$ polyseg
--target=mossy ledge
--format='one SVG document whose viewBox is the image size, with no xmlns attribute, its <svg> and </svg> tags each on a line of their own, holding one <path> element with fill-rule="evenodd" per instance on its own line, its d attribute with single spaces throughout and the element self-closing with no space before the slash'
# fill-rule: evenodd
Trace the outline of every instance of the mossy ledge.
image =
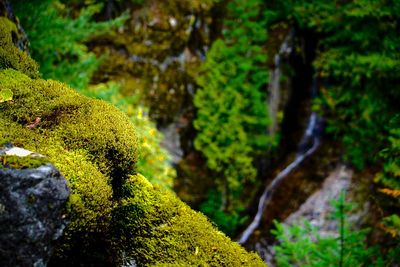
<svg viewBox="0 0 400 267">
<path fill-rule="evenodd" d="M 30 169 L 39 167 L 48 163 L 49 163 L 48 159 L 40 157 L 22 157 L 14 155 L 1 155 L 0 158 L 0 169 L 3 168 L 21 169 L 25 169 L 29 168 Z"/>
<path fill-rule="evenodd" d="M 14 48 L 10 38 L 11 31 L 5 29 L 4 24 L 0 23 L 3 30 L 0 30 L 1 49 L 0 54 L 0 88 L 11 90 L 13 94 L 13 100 L 0 103 L 0 144 L 11 142 L 16 145 L 44 155 L 58 168 L 67 179 L 72 190 L 72 194 L 67 205 L 68 216 L 70 223 L 58 242 L 55 253 L 49 263 L 50 266 L 116 266 L 133 261 L 140 266 L 265 266 L 257 255 L 246 251 L 212 226 L 205 216 L 192 210 L 172 193 L 155 187 L 134 170 L 137 159 L 137 140 L 133 126 L 126 116 L 115 108 L 104 102 L 83 97 L 65 85 L 55 81 L 38 79 L 37 66 L 27 54 Z M 8 29 L 14 27 L 8 22 Z M 0 17 L 0 21 L 5 21 L 5 17 Z"/>
</svg>

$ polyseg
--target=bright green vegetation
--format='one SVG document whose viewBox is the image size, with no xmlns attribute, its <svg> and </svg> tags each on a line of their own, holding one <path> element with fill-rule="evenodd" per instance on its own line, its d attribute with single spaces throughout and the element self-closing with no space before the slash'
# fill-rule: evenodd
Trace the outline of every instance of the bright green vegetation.
<svg viewBox="0 0 400 267">
<path fill-rule="evenodd" d="M 222 34 L 223 38 L 213 43 L 197 80 L 200 87 L 195 96 L 195 104 L 198 110 L 194 124 L 198 132 L 195 145 L 206 157 L 208 167 L 216 173 L 215 178 L 218 188 L 210 193 L 208 200 L 201 206 L 225 231 L 230 232 L 239 219 L 232 214 L 244 201 L 240 199 L 240 193 L 256 175 L 252 161 L 259 151 L 268 147 L 274 137 L 258 139 L 269 121 L 262 101 L 265 97 L 261 92 L 263 82 L 267 81 L 263 63 L 269 47 L 263 50 L 267 32 L 273 32 L 279 23 L 290 25 L 295 29 L 296 38 L 314 38 L 317 43 L 316 52 L 305 51 L 300 47 L 294 47 L 296 53 L 309 53 L 303 59 L 315 53 L 313 61 L 314 73 L 319 79 L 320 97 L 314 101 L 314 107 L 327 121 L 326 133 L 344 145 L 343 160 L 350 163 L 358 170 L 367 170 L 376 173 L 375 181 L 379 189 L 368 192 L 380 208 L 380 216 L 386 217 L 379 225 L 398 242 L 400 235 L 400 219 L 399 215 L 400 199 L 400 164 L 399 160 L 400 136 L 400 121 L 399 117 L 400 89 L 399 81 L 400 51 L 399 19 L 400 5 L 399 1 L 384 0 L 380 1 L 363 0 L 359 1 L 331 1 L 327 0 L 273 1 L 264 6 L 258 1 L 228 1 Z M 222 215 L 231 211 L 231 218 Z M 375 170 L 367 169 L 373 165 Z"/>
<path fill-rule="evenodd" d="M 332 215 L 332 220 L 336 221 L 337 227 L 333 235 L 325 236 L 321 236 L 318 228 L 312 225 L 305 219 L 301 225 L 286 226 L 276 222 L 277 229 L 273 231 L 280 243 L 279 245 L 274 247 L 277 254 L 277 266 L 287 267 L 292 266 L 391 266 L 395 263 L 400 252 L 400 245 L 389 251 L 385 257 L 382 256 L 379 246 L 368 246 L 366 242 L 370 229 L 354 230 L 348 219 L 353 205 L 345 203 L 344 194 L 342 194 L 338 201 L 334 201 L 335 211 Z"/>
<path fill-rule="evenodd" d="M 257 174 L 253 161 L 256 156 L 267 150 L 268 146 L 272 144 L 272 138 L 267 136 L 266 131 L 269 120 L 267 112 L 265 87 L 268 77 L 265 52 L 262 47 L 268 37 L 265 29 L 267 25 L 267 18 L 263 11 L 263 1 L 253 0 L 251 1 L 231 1 L 226 8 L 227 15 L 224 21 L 225 27 L 222 38 L 214 42 L 201 69 L 200 76 L 196 79 L 200 87 L 195 96 L 194 103 L 198 110 L 194 125 L 198 132 L 195 141 L 195 147 L 205 155 L 208 167 L 215 172 L 215 180 L 217 187 L 217 194 L 210 192 L 212 198 L 222 197 L 221 206 L 213 208 L 213 203 L 204 202 L 202 210 L 226 231 L 232 233 L 239 223 L 238 213 L 242 208 L 243 203 L 239 200 L 242 193 L 244 184 L 253 182 Z M 223 216 L 214 216 L 222 212 Z"/>
<path fill-rule="evenodd" d="M 0 92 L 0 103 L 3 102 L 12 100 L 12 95 L 13 97 L 12 91 L 8 89 L 1 89 Z"/>
<path fill-rule="evenodd" d="M 127 96 L 124 97 L 120 92 L 121 86 L 115 83 L 108 83 L 89 87 L 89 89 L 79 91 L 88 96 L 104 100 L 116 106 L 127 115 L 135 127 L 139 142 L 139 156 L 137 164 L 137 171 L 145 176 L 151 182 L 164 188 L 172 188 L 173 183 L 176 173 L 172 166 L 168 162 L 170 155 L 160 146 L 163 136 L 157 129 L 155 125 L 150 119 L 148 115 L 148 108 L 140 104 L 140 99 L 139 95 Z"/>
<path fill-rule="evenodd" d="M 61 172 L 66 178 L 72 190 L 72 194 L 67 204 L 67 216 L 70 221 L 56 247 L 55 253 L 50 261 L 50 265 L 97 266 L 111 265 L 117 266 L 133 257 L 136 263 L 145 266 L 179 265 L 189 263 L 196 266 L 219 266 L 226 263 L 230 266 L 265 266 L 259 257 L 246 251 L 214 228 L 204 216 L 192 210 L 178 199 L 173 193 L 159 189 L 151 184 L 137 172 L 136 165 L 140 148 L 133 124 L 129 117 L 108 103 L 83 96 L 64 84 L 53 80 L 32 79 L 22 72 L 2 63 L 0 67 L 0 87 L 12 91 L 14 100 L 0 103 L 0 144 L 11 142 L 16 145 L 45 155 Z M 9 53 L 4 62 L 15 56 Z"/>
<path fill-rule="evenodd" d="M 46 164 L 49 163 L 48 159 L 41 157 L 21 157 L 13 155 L 0 155 L 0 169 L 2 168 L 23 169 L 32 168 L 36 168 Z"/>
<path fill-rule="evenodd" d="M 172 187 L 176 174 L 168 162 L 168 155 L 159 145 L 162 137 L 149 117 L 164 125 L 177 119 L 188 126 L 181 141 L 188 158 L 183 160 L 184 178 L 181 182 L 193 187 L 208 187 L 197 195 L 183 191 L 187 198 L 198 198 L 196 205 L 226 233 L 232 235 L 247 219 L 244 213 L 257 190 L 255 185 L 274 173 L 276 165 L 262 173 L 261 163 L 268 162 L 271 148 L 281 149 L 277 136 L 267 136 L 267 128 L 270 122 L 267 104 L 268 70 L 274 65 L 272 56 L 290 28 L 294 29 L 293 56 L 284 67 L 287 81 L 305 72 L 295 67 L 311 64 L 318 81 L 319 95 L 312 106 L 326 121 L 325 138 L 343 145 L 343 160 L 368 177 L 375 177 L 375 185 L 366 192 L 371 203 L 372 234 L 365 230 L 358 231 L 346 222 L 341 223 L 339 238 L 323 237 L 310 225 L 294 226 L 287 231 L 277 225 L 277 236 L 282 242 L 277 260 L 280 265 L 321 266 L 382 265 L 391 257 L 390 247 L 399 242 L 400 232 L 400 72 L 399 27 L 400 2 L 396 0 L 357 0 L 341 1 L 317 0 L 260 1 L 219 0 L 145 1 L 140 0 L 94 1 L 13 1 L 31 43 L 32 57 L 38 61 L 43 77 L 66 82 L 81 94 L 58 82 L 39 80 L 38 66 L 29 56 L 12 45 L 19 36 L 16 25 L 4 18 L 0 18 L 0 142 L 10 142 L 44 154 L 65 174 L 73 190 L 67 209 L 71 220 L 54 258 L 54 264 L 72 259 L 92 265 L 97 263 L 118 264 L 133 258 L 138 264 L 160 266 L 183 265 L 261 265 L 259 259 L 227 241 L 226 237 L 213 229 L 203 216 L 190 210 L 169 191 L 163 189 Z M 87 98 L 82 95 L 104 100 L 118 107 L 125 115 L 107 103 Z M 284 109 L 277 112 L 285 123 L 289 116 Z M 343 210 L 335 218 L 344 221 Z M 311 52 L 306 44 L 315 42 Z M 381 242 L 380 248 L 368 244 Z M 139 173 L 145 176 L 154 186 L 148 183 Z M 129 9 L 130 17 L 123 15 Z M 106 255 L 119 255 L 111 259 Z"/>
</svg>

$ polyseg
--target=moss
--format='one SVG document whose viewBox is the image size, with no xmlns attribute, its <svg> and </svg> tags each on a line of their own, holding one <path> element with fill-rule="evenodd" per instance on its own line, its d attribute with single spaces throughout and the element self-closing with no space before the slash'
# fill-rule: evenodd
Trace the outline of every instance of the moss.
<svg viewBox="0 0 400 267">
<path fill-rule="evenodd" d="M 20 50 L 14 46 L 14 41 L 18 39 L 18 30 L 16 25 L 5 17 L 0 17 L 0 70 L 10 68 L 21 71 L 30 77 L 35 78 L 39 77 L 38 65 L 34 60 L 30 58 L 28 54 Z"/>
<path fill-rule="evenodd" d="M 18 169 L 31 169 L 39 167 L 48 163 L 49 163 L 49 160 L 45 158 L 41 157 L 23 157 L 12 155 L 1 155 L 0 158 L 0 167 Z"/>
<path fill-rule="evenodd" d="M 186 266 L 190 265 L 203 266 L 263 266 L 262 261 L 254 254 L 250 254 L 213 227 L 206 217 L 193 211 L 179 200 L 170 192 L 165 192 L 152 186 L 144 177 L 135 174 L 135 166 L 137 159 L 137 140 L 133 126 L 123 113 L 104 102 L 83 97 L 70 88 L 58 82 L 30 78 L 35 77 L 35 64 L 31 65 L 25 59 L 30 57 L 17 50 L 11 48 L 9 36 L 13 26 L 8 21 L 0 19 L 0 88 L 12 91 L 13 100 L 0 103 L 0 144 L 11 142 L 16 145 L 46 155 L 67 179 L 72 190 L 67 206 L 69 224 L 60 239 L 49 265 L 72 266 L 115 266 L 122 262 L 122 254 L 133 258 L 140 264 L 150 266 Z M 12 158 L 5 158 L 7 163 Z"/>
<path fill-rule="evenodd" d="M 122 236 L 128 237 L 129 242 L 128 254 L 135 259 L 139 265 L 152 266 L 266 266 L 255 254 L 247 252 L 237 244 L 230 242 L 229 238 L 214 228 L 204 215 L 192 210 L 172 193 L 154 187 L 141 175 L 130 176 L 124 185 L 125 198 L 120 203 L 117 214 Z"/>
<path fill-rule="evenodd" d="M 134 166 L 137 159 L 137 141 L 133 127 L 127 116 L 112 106 L 102 101 L 87 98 L 77 93 L 63 84 L 56 81 L 32 80 L 14 70 L 0 71 L 0 87 L 11 90 L 13 94 L 13 101 L 1 104 L 2 113 L 13 121 L 23 126 L 31 125 L 38 117 L 41 121 L 33 131 L 45 133 L 57 139 L 69 150 L 84 149 L 92 156 L 94 161 L 102 172 L 107 175 L 111 175 L 116 180 L 123 178 L 130 173 L 134 173 Z"/>
<path fill-rule="evenodd" d="M 94 251 L 99 242 L 99 236 L 104 246 L 112 247 L 109 235 L 113 200 L 116 195 L 112 188 L 113 180 L 117 180 L 119 185 L 127 175 L 135 172 L 134 168 L 137 155 L 137 142 L 135 132 L 132 125 L 127 117 L 116 109 L 104 102 L 83 97 L 63 84 L 54 81 L 34 80 L 17 71 L 9 69 L 0 72 L 0 87 L 10 89 L 14 96 L 12 101 L 0 103 L 0 143 L 11 142 L 16 145 L 46 155 L 67 179 L 72 190 L 72 194 L 67 205 L 68 215 L 70 222 L 56 251 L 57 257 L 64 259 L 82 251 L 88 251 L 89 246 Z M 33 127 L 29 127 L 36 118 L 41 118 L 40 122 Z M 82 259 L 77 256 L 77 261 Z"/>
<path fill-rule="evenodd" d="M 102 264 L 112 256 L 118 258 L 123 252 L 137 259 L 138 263 L 150 266 L 154 264 L 214 266 L 224 265 L 231 266 L 247 265 L 251 266 L 264 265 L 255 254 L 249 254 L 237 244 L 232 242 L 223 234 L 214 229 L 211 223 L 202 215 L 193 211 L 169 192 L 164 192 L 152 186 L 146 179 L 139 175 L 133 176 L 135 169 L 137 142 L 133 127 L 125 115 L 104 102 L 83 97 L 64 85 L 55 81 L 34 80 L 14 70 L 0 71 L 0 86 L 11 90 L 14 95 L 13 101 L 0 103 L 0 142 L 4 143 L 12 141 L 15 145 L 46 155 L 53 164 L 65 175 L 73 191 L 68 204 L 68 215 L 71 222 L 60 240 L 52 264 L 73 263 Z M 38 117 L 42 119 L 33 127 L 28 127 Z M 113 259 L 112 265 L 121 260 Z"/>
<path fill-rule="evenodd" d="M 7 121 L 0 116 L 0 124 L 4 126 L 0 131 L 0 139 L 3 144 L 11 141 L 16 145 L 38 152 L 47 156 L 46 162 L 51 161 L 61 172 L 66 177 L 73 192 L 68 204 L 69 216 L 70 223 L 67 229 L 72 232 L 85 230 L 90 231 L 100 231 L 105 229 L 110 220 L 110 216 L 112 207 L 112 189 L 108 177 L 100 172 L 93 163 L 91 156 L 85 150 L 69 150 L 62 146 L 61 142 L 47 133 L 40 134 L 40 130 L 37 132 L 22 126 L 14 122 Z"/>
</svg>

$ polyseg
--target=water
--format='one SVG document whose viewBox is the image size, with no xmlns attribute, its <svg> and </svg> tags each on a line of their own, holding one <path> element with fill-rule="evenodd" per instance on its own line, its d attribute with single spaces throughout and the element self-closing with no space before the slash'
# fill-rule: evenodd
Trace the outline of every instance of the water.
<svg viewBox="0 0 400 267">
<path fill-rule="evenodd" d="M 318 147 L 320 143 L 320 137 L 322 130 L 322 121 L 315 112 L 311 112 L 308 120 L 308 124 L 306 128 L 299 144 L 298 151 L 295 159 L 279 173 L 265 189 L 259 200 L 258 209 L 256 214 L 253 220 L 250 224 L 241 235 L 238 242 L 241 244 L 244 244 L 258 227 L 262 218 L 265 208 L 268 204 L 274 191 L 279 185 L 283 179 L 297 167 L 309 156 L 313 154 Z M 317 85 L 316 79 L 314 79 L 312 85 L 312 97 L 316 95 Z"/>
<path fill-rule="evenodd" d="M 266 187 L 261 197 L 260 198 L 258 206 L 258 210 L 252 222 L 245 230 L 242 234 L 238 242 L 243 245 L 258 227 L 260 223 L 263 214 L 266 206 L 271 198 L 273 192 L 279 185 L 282 180 L 292 171 L 299 166 L 302 161 L 307 157 L 314 153 L 320 143 L 320 139 L 316 137 L 313 138 L 313 143 L 312 147 L 307 150 L 306 152 L 299 155 L 294 160 L 274 178 L 272 182 Z"/>
</svg>

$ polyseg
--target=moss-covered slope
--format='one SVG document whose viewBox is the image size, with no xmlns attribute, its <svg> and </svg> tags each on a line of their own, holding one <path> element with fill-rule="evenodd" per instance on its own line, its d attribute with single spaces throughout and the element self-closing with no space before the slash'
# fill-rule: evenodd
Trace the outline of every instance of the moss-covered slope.
<svg viewBox="0 0 400 267">
<path fill-rule="evenodd" d="M 13 46 L 12 37 L 13 23 L 0 16 L 0 90 L 10 90 L 13 95 L 12 100 L 0 103 L 0 144 L 11 142 L 18 146 L 44 154 L 66 177 L 72 189 L 72 194 L 67 205 L 67 215 L 70 222 L 58 244 L 50 265 L 69 266 L 116 266 L 128 261 L 145 266 L 264 266 L 263 262 L 254 254 L 248 253 L 237 244 L 232 242 L 223 234 L 215 229 L 203 215 L 192 210 L 171 193 L 155 188 L 143 177 L 135 172 L 135 165 L 137 158 L 137 140 L 133 126 L 125 115 L 107 103 L 82 96 L 63 84 L 55 81 L 38 79 L 36 63 L 26 54 Z"/>
</svg>

